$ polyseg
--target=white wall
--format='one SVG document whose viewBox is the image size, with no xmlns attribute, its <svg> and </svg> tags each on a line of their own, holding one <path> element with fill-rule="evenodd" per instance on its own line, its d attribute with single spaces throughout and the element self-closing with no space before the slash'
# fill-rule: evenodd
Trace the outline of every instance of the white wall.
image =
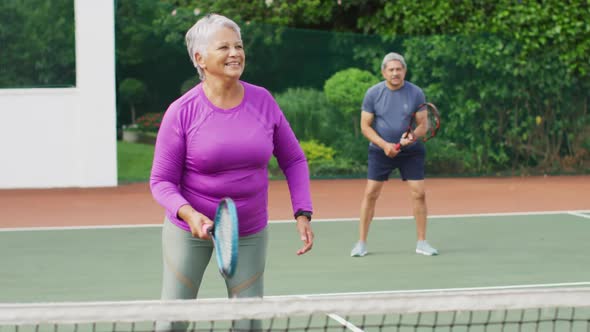
<svg viewBox="0 0 590 332">
<path fill-rule="evenodd" d="M 0 89 L 0 188 L 94 187 L 117 186 L 116 127 L 114 25 L 114 1 L 75 0 L 76 40 L 76 87 L 55 89 Z"/>
</svg>

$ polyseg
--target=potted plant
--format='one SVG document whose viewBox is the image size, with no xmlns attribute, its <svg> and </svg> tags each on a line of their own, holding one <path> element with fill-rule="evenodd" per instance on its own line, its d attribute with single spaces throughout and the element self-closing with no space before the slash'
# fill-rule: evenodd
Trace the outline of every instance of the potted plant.
<svg viewBox="0 0 590 332">
<path fill-rule="evenodd" d="M 138 125 L 136 124 L 132 124 L 130 125 L 123 125 L 122 132 L 122 140 L 128 142 L 134 143 L 138 143 L 140 140 L 140 129 Z"/>
<path fill-rule="evenodd" d="M 139 143 L 154 144 L 162 119 L 164 112 L 160 112 L 158 113 L 148 113 L 144 114 L 138 118 L 136 122 L 130 125 L 123 127 L 123 140 L 125 141 Z"/>
</svg>

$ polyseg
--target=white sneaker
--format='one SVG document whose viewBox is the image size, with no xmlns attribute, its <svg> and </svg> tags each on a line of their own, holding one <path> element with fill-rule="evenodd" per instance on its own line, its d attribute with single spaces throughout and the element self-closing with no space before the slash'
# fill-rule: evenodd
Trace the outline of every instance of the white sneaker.
<svg viewBox="0 0 590 332">
<path fill-rule="evenodd" d="M 358 241 L 354 247 L 351 252 L 351 256 L 354 257 L 362 257 L 366 255 L 367 254 L 366 243 L 362 241 Z"/>
<path fill-rule="evenodd" d="M 417 242 L 416 253 L 429 256 L 438 255 L 438 250 L 430 246 L 426 240 L 422 240 Z"/>
</svg>

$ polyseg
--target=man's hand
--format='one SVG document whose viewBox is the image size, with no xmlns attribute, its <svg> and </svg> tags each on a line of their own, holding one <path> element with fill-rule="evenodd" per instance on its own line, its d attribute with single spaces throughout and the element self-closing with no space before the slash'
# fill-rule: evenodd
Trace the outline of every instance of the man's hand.
<svg viewBox="0 0 590 332">
<path fill-rule="evenodd" d="M 393 158 L 401 151 L 396 148 L 396 144 L 394 143 L 388 143 L 383 147 L 384 152 L 388 157 Z"/>
<path fill-rule="evenodd" d="M 400 140 L 401 147 L 402 146 L 406 146 L 414 142 L 416 138 L 413 133 L 411 133 L 405 132 L 402 136 Z"/>
</svg>

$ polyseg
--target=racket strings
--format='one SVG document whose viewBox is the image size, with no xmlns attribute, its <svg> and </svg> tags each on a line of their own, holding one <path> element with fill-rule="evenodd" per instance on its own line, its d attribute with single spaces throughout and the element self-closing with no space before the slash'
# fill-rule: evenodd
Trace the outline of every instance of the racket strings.
<svg viewBox="0 0 590 332">
<path fill-rule="evenodd" d="M 218 239 L 219 248 L 217 248 L 222 261 L 222 265 L 225 270 L 229 270 L 231 262 L 231 256 L 234 249 L 233 246 L 234 244 L 232 240 L 233 224 L 231 220 L 231 215 L 227 207 L 221 209 L 219 219 L 220 217 L 220 221 L 216 227 L 216 236 Z"/>
<path fill-rule="evenodd" d="M 432 106 L 431 105 L 427 105 L 427 129 L 426 133 L 425 138 L 430 138 L 435 136 L 440 126 L 440 119 L 439 119 L 437 110 Z"/>
</svg>

